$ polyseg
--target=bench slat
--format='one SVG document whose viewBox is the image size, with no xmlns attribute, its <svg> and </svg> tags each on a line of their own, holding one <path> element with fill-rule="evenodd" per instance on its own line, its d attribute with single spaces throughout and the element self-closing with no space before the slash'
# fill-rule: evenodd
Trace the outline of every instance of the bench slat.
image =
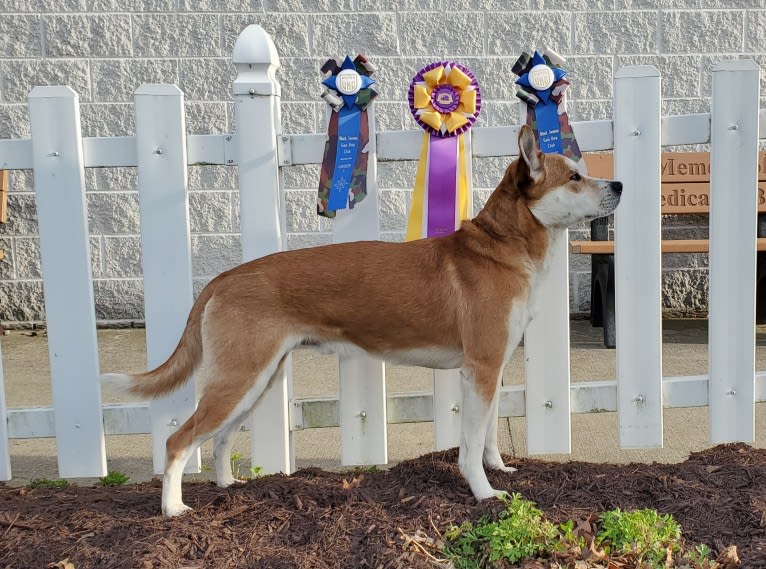
<svg viewBox="0 0 766 569">
<path fill-rule="evenodd" d="M 709 251 L 709 241 L 705 239 L 695 239 L 691 240 L 662 240 L 661 245 L 662 253 L 705 253 Z M 576 254 L 614 254 L 614 241 L 570 241 L 570 252 Z M 766 251 L 766 238 L 757 238 L 757 251 Z"/>
</svg>

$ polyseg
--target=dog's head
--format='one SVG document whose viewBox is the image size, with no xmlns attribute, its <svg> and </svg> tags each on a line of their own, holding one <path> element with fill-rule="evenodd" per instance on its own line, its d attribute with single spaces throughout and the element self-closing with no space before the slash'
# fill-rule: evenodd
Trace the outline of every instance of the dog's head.
<svg viewBox="0 0 766 569">
<path fill-rule="evenodd" d="M 521 129 L 518 139 L 520 154 L 515 174 L 516 187 L 525 197 L 530 210 L 537 220 L 546 227 L 557 228 L 569 227 L 583 221 L 605 216 L 613 212 L 619 203 L 622 190 L 622 182 L 592 178 L 580 173 L 578 166 L 573 160 L 558 154 L 544 154 L 539 150 L 533 129 L 525 125 Z"/>
</svg>

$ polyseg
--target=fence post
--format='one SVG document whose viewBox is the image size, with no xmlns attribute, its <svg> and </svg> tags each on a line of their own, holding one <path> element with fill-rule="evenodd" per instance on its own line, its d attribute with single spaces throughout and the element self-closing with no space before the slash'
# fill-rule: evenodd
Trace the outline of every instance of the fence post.
<svg viewBox="0 0 766 569">
<path fill-rule="evenodd" d="M 381 360 L 367 355 L 349 356 L 339 354 L 339 421 L 341 433 L 341 462 L 345 465 L 387 464 L 387 432 L 385 366 Z M 375 109 L 373 104 L 367 108 L 369 132 L 367 175 L 367 197 L 352 209 L 338 210 L 333 221 L 333 243 L 339 243 L 364 240 L 380 240 L 379 200 L 377 178 Z M 327 106 L 328 119 L 333 110 Z"/>
<path fill-rule="evenodd" d="M 4 383 L 4 377 L 2 359 L 2 351 L 0 348 L 0 481 L 6 481 L 12 479 L 12 473 L 10 461 L 8 431 L 8 423 Z"/>
<path fill-rule="evenodd" d="M 69 87 L 35 87 L 28 96 L 30 119 L 33 163 L 51 371 L 51 379 L 56 431 L 59 475 L 63 477 L 102 476 L 106 474 L 106 460 L 99 377 L 99 365 L 84 181 L 84 169 L 78 95 Z"/>
<path fill-rule="evenodd" d="M 153 368 L 161 364 L 172 354 L 183 331 L 193 300 L 191 255 L 187 184 L 187 159 L 183 93 L 176 85 L 146 84 L 139 87 L 135 94 L 136 136 L 144 295 L 148 368 Z M 150 407 L 152 430 L 154 473 L 164 472 L 166 439 L 194 412 L 196 404 L 194 381 L 190 381 L 171 394 L 152 401 Z M 199 449 L 186 465 L 187 472 L 199 472 L 200 458 Z"/>
<path fill-rule="evenodd" d="M 248 261 L 284 249 L 283 235 L 284 209 L 280 186 L 277 146 L 277 136 L 281 133 L 280 104 L 281 88 L 274 75 L 280 65 L 277 51 L 269 35 L 259 25 L 251 24 L 244 29 L 236 41 L 232 57 L 238 73 L 233 85 L 237 130 L 238 175 L 240 196 L 240 217 L 243 261 Z M 251 418 L 253 464 L 261 467 L 265 473 L 290 472 L 294 469 L 294 452 L 289 420 L 289 402 L 291 398 L 290 361 L 289 355 L 284 373 L 273 381 L 261 397 Z"/>
<path fill-rule="evenodd" d="M 662 389 L 661 251 L 660 178 L 661 135 L 660 100 L 660 74 L 654 66 L 633 66 L 620 69 L 615 76 L 614 121 L 614 164 L 615 178 L 624 184 L 621 202 L 615 213 L 615 259 L 616 351 L 620 446 L 627 448 L 661 447 L 663 443 Z"/>
<path fill-rule="evenodd" d="M 758 188 L 759 68 L 753 60 L 742 59 L 722 62 L 713 67 L 711 141 L 709 292 L 709 368 L 710 436 L 713 443 L 755 440 L 755 417 L 754 412 L 755 390 L 755 319 L 756 235 Z"/>
</svg>

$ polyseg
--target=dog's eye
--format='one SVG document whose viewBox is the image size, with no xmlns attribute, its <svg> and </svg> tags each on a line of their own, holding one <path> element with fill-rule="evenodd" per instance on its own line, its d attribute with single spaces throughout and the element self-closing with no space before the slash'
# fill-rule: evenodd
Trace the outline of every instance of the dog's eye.
<svg viewBox="0 0 766 569">
<path fill-rule="evenodd" d="M 579 181 L 582 179 L 580 174 L 577 171 L 570 176 L 570 180 L 575 181 Z"/>
</svg>

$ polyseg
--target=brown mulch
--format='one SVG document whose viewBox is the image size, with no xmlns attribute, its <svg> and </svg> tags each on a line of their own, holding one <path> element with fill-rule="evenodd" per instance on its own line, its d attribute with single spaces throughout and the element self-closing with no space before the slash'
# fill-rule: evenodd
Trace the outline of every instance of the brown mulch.
<svg viewBox="0 0 766 569">
<path fill-rule="evenodd" d="M 476 503 L 458 472 L 455 449 L 404 462 L 387 471 L 334 473 L 305 468 L 290 476 L 269 476 L 224 490 L 211 483 L 184 484 L 184 499 L 195 511 L 179 518 L 160 517 L 160 481 L 119 487 L 74 487 L 58 490 L 33 490 L 0 485 L 0 567 L 25 568 L 64 567 L 63 560 L 68 558 L 74 568 L 210 567 L 293 568 L 435 567 L 425 556 L 405 546 L 406 536 L 425 535 L 435 537 L 453 524 L 500 511 L 497 500 Z M 558 463 L 527 459 L 507 460 L 520 471 L 512 474 L 490 473 L 492 486 L 519 493 L 536 502 L 552 521 L 579 520 L 609 509 L 653 508 L 675 516 L 689 542 L 708 544 L 716 554 L 735 544 L 743 567 L 766 567 L 766 451 L 739 444 L 722 445 L 693 455 L 684 463 L 612 465 L 576 462 Z"/>
</svg>

